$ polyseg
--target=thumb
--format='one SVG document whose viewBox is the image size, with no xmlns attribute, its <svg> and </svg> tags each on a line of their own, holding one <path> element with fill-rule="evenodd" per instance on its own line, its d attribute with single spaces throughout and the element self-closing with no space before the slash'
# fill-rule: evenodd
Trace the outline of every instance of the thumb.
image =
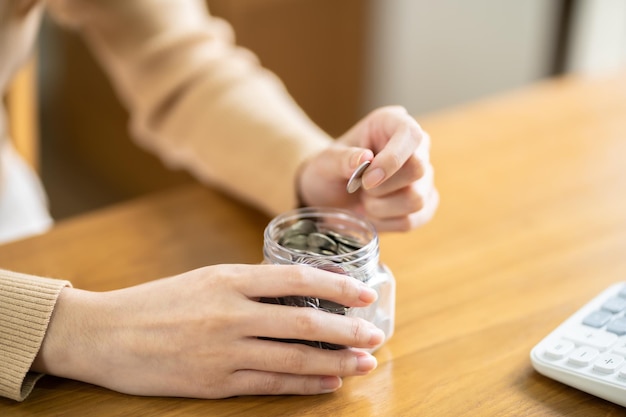
<svg viewBox="0 0 626 417">
<path fill-rule="evenodd" d="M 346 187 L 351 176 L 358 166 L 366 160 L 372 160 L 374 156 L 373 152 L 369 149 L 334 143 L 312 158 L 305 163 L 297 181 L 299 195 L 302 203 L 306 205 L 335 205 L 344 206 L 355 199 L 354 196 L 347 197 Z"/>
<path fill-rule="evenodd" d="M 354 171 L 365 161 L 370 161 L 374 158 L 374 154 L 372 150 L 366 148 L 337 145 L 339 146 L 334 146 L 330 149 L 326 159 L 327 164 L 326 169 L 333 170 L 330 172 L 336 172 L 341 177 L 347 180 L 351 177 Z"/>
</svg>

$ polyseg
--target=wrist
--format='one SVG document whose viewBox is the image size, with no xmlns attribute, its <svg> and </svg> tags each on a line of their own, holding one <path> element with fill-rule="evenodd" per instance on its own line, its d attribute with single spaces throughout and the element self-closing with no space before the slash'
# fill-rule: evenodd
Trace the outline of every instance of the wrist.
<svg viewBox="0 0 626 417">
<path fill-rule="evenodd" d="M 88 372 L 92 367 L 88 365 L 97 343 L 93 333 L 94 321 L 99 317 L 98 310 L 98 294 L 67 287 L 63 289 L 59 295 L 40 349 L 32 365 L 31 370 L 37 372 L 74 379 L 85 380 Z"/>
</svg>

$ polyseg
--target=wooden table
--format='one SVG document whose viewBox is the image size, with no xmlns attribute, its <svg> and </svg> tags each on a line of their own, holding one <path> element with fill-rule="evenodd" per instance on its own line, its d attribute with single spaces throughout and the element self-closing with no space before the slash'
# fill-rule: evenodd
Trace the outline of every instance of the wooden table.
<svg viewBox="0 0 626 417">
<path fill-rule="evenodd" d="M 609 284 L 626 279 L 626 72 L 606 77 L 561 79 L 420 118 L 433 137 L 432 157 L 436 167 L 436 181 L 442 196 L 440 210 L 432 223 L 411 233 L 381 236 L 382 258 L 398 279 L 396 335 L 377 353 L 379 368 L 367 377 L 347 378 L 340 392 L 323 396 L 246 397 L 212 401 L 168 398 L 143 398 L 124 395 L 83 383 L 51 377 L 44 378 L 24 404 L 0 400 L 1 416 L 65 415 L 116 416 L 144 415 L 365 416 L 490 416 L 553 415 L 584 416 L 620 414 L 624 409 L 543 377 L 532 369 L 528 352 L 548 332 Z M 0 265 L 6 268 L 70 279 L 75 286 L 93 290 L 109 290 L 215 263 L 261 261 L 262 230 L 269 219 L 219 193 L 193 185 L 144 198 L 60 223 L 50 234 L 0 247 Z"/>
</svg>

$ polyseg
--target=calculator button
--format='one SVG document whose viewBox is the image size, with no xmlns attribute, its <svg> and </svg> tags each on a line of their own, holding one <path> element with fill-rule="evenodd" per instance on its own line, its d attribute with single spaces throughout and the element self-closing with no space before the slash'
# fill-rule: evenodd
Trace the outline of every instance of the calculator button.
<svg viewBox="0 0 626 417">
<path fill-rule="evenodd" d="M 571 355 L 569 356 L 568 361 L 573 364 L 583 366 L 590 364 L 594 359 L 598 356 L 599 352 L 598 350 L 588 346 L 581 346 L 573 351 Z"/>
<path fill-rule="evenodd" d="M 591 313 L 584 318 L 582 322 L 584 324 L 596 328 L 602 327 L 608 323 L 613 316 L 612 312 L 605 310 L 598 310 Z"/>
<path fill-rule="evenodd" d="M 616 334 L 610 333 L 584 326 L 577 326 L 569 329 L 564 335 L 565 338 L 574 342 L 575 343 L 596 348 L 602 351 L 605 350 L 611 346 L 617 341 L 618 337 Z"/>
<path fill-rule="evenodd" d="M 612 347 L 611 351 L 614 353 L 624 356 L 626 356 L 626 336 L 621 336 L 623 337 L 620 337 L 617 343 Z"/>
<path fill-rule="evenodd" d="M 609 311 L 613 313 L 618 313 L 626 309 L 626 298 L 618 297 L 612 297 L 604 302 L 602 305 L 602 309 Z"/>
<path fill-rule="evenodd" d="M 561 359 L 567 354 L 575 348 L 575 346 L 573 342 L 566 340 L 558 340 L 546 346 L 545 355 L 552 359 Z"/>
<path fill-rule="evenodd" d="M 608 353 L 604 353 L 597 358 L 594 363 L 594 370 L 604 373 L 608 374 L 612 373 L 624 363 L 624 357 L 617 355 Z"/>
<path fill-rule="evenodd" d="M 617 335 L 621 335 L 619 336 L 626 334 L 626 319 L 625 317 L 621 317 L 609 323 L 606 329 L 609 332 L 614 333 Z"/>
</svg>

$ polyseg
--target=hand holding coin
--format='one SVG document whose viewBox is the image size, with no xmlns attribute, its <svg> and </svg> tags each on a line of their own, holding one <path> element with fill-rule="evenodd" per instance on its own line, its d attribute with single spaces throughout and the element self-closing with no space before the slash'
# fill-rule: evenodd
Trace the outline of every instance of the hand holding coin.
<svg viewBox="0 0 626 417">
<path fill-rule="evenodd" d="M 298 192 L 303 206 L 322 206 L 349 209 L 368 218 L 379 231 L 408 231 L 425 223 L 434 215 L 439 199 L 433 181 L 433 169 L 429 159 L 430 139 L 415 120 L 403 107 L 383 107 L 372 112 L 321 152 L 304 161 L 298 180 Z"/>
</svg>

